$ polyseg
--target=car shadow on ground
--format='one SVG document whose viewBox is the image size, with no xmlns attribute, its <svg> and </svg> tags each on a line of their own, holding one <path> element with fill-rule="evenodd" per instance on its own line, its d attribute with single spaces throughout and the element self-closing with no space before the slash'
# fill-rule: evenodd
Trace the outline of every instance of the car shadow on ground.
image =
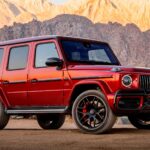
<svg viewBox="0 0 150 150">
<path fill-rule="evenodd" d="M 137 134 L 150 133 L 150 130 L 145 130 L 133 128 L 113 128 L 113 129 L 106 133 L 103 134 L 135 134 L 133 133 Z M 47 132 L 51 132 L 49 131 L 56 132 L 67 132 L 65 133 L 70 132 L 80 134 L 87 134 L 82 132 L 78 129 L 66 129 L 50 130 L 45 130 L 38 128 L 40 129 L 33 129 L 19 128 L 15 129 L 17 128 L 13 129 L 15 128 L 7 128 L 9 129 L 4 129 L 4 131 L 34 131 Z"/>
</svg>

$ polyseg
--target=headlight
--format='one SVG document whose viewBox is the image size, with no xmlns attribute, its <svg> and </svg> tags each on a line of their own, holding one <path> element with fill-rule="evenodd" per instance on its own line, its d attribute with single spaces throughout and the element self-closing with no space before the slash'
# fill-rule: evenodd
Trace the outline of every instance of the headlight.
<svg viewBox="0 0 150 150">
<path fill-rule="evenodd" d="M 132 77 L 129 75 L 124 75 L 122 78 L 122 85 L 126 87 L 130 87 L 131 86 L 133 81 L 132 82 Z"/>
</svg>

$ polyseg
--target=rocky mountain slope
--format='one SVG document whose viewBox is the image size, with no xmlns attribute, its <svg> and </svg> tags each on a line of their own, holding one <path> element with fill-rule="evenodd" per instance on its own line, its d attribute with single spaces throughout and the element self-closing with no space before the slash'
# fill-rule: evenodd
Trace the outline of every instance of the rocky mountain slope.
<svg viewBox="0 0 150 150">
<path fill-rule="evenodd" d="M 50 0 L 0 0 L 0 27 L 3 27 L 5 25 L 13 25 L 14 22 L 22 23 L 26 23 L 34 19 L 41 21 L 43 21 L 51 19 L 55 17 L 60 14 L 71 14 L 83 16 L 91 20 L 92 22 L 97 23 L 101 23 L 116 22 L 125 25 L 128 23 L 133 23 L 137 25 L 142 31 L 147 31 L 150 27 L 150 0 L 68 0 L 68 2 L 60 6 L 59 5 L 55 5 L 50 2 Z"/>
<path fill-rule="evenodd" d="M 96 39 L 99 40 L 109 42 L 109 43 L 119 59 L 123 65 L 142 66 L 150 67 L 150 43 L 149 45 L 150 39 L 150 30 L 143 32 L 135 25 L 133 24 L 128 24 L 125 26 L 120 25 L 122 24 L 116 23 L 110 23 L 106 24 L 98 23 L 95 24 L 91 21 L 85 17 L 83 17 L 75 15 L 60 15 L 52 19 L 42 22 L 35 20 L 31 22 L 24 24 L 19 23 L 15 23 L 13 27 L 8 27 L 6 26 L 0 30 L 0 41 L 33 36 L 53 34 L 71 36 L 76 36 L 80 37 Z"/>
<path fill-rule="evenodd" d="M 41 35 L 56 34 L 60 35 L 75 36 L 95 39 L 107 42 L 109 43 L 123 65 L 142 66 L 150 67 L 150 28 L 150 0 L 69 0 L 65 4 L 61 5 L 55 5 L 50 2 L 50 0 L 0 0 L 0 41 L 7 40 L 25 37 Z"/>
</svg>

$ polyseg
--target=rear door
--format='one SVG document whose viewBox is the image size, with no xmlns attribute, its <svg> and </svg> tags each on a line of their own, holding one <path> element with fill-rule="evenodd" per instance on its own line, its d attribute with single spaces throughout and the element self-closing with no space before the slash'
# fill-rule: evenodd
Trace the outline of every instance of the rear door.
<svg viewBox="0 0 150 150">
<path fill-rule="evenodd" d="M 1 77 L 2 73 L 2 70 L 3 66 L 2 65 L 4 61 L 4 48 L 1 47 L 0 50 L 0 81 L 1 81 L 2 75 Z M 3 82 L 0 82 L 1 83 Z M 1 84 L 0 85 L 1 87 Z"/>
<path fill-rule="evenodd" d="M 63 105 L 63 72 L 62 70 L 58 70 L 56 66 L 47 67 L 45 63 L 47 59 L 47 58 L 51 58 L 53 57 L 57 58 L 61 58 L 61 55 L 59 51 L 58 50 L 58 46 L 55 40 L 44 40 L 46 41 L 42 41 L 34 42 L 33 45 L 32 49 L 33 49 L 32 63 L 30 64 L 29 81 L 29 100 L 30 105 L 33 106 L 37 107 L 50 106 L 61 107 L 59 106 Z"/>
<path fill-rule="evenodd" d="M 8 46 L 7 49 L 7 55 L 6 59 L 4 63 L 4 69 L 2 77 L 2 82 L 5 94 L 9 102 L 11 107 L 21 107 L 26 106 L 28 105 L 27 100 L 27 79 L 28 67 L 28 63 L 29 49 L 30 45 L 28 44 L 17 44 L 19 45 Z"/>
</svg>

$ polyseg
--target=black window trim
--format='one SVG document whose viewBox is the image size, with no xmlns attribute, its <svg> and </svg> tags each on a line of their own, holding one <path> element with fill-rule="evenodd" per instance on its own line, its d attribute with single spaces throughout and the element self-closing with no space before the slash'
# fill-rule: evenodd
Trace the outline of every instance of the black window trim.
<svg viewBox="0 0 150 150">
<path fill-rule="evenodd" d="M 0 63 L 0 68 L 3 62 L 4 56 L 4 48 L 5 47 L 0 47 L 0 50 L 3 50 L 3 52 L 2 59 Z"/>
<path fill-rule="evenodd" d="M 9 48 L 9 52 L 7 62 L 6 70 L 9 71 L 15 71 L 22 70 L 26 70 L 28 64 L 28 60 L 30 47 L 28 44 L 23 45 L 13 46 Z M 28 49 L 27 60 L 26 67 L 24 68 L 14 69 L 10 69 L 8 68 L 9 62 L 10 58 L 9 60 L 11 51 L 13 48 L 18 48 L 19 47 L 27 47 Z"/>
<path fill-rule="evenodd" d="M 55 45 L 58 56 L 60 59 L 60 57 L 57 46 L 55 42 L 56 41 L 48 41 L 50 42 L 47 41 L 45 42 L 43 42 L 35 44 L 34 53 L 34 59 L 33 68 L 36 69 L 46 68 L 50 68 L 50 66 L 36 67 L 35 65 L 36 61 L 35 63 L 36 59 L 36 55 L 37 47 L 39 45 L 45 44 L 49 44 L 53 43 Z"/>
<path fill-rule="evenodd" d="M 62 42 L 63 41 L 71 41 L 82 42 L 80 41 L 85 42 L 89 43 L 88 42 L 90 43 L 91 42 L 98 44 L 105 44 L 109 46 L 110 50 L 111 54 L 112 52 L 113 58 L 114 59 L 116 60 L 116 65 L 120 66 L 121 64 L 117 57 L 112 48 L 109 44 L 109 43 L 101 41 L 92 40 L 86 39 L 72 39 L 68 38 L 70 39 L 66 38 L 61 38 L 59 41 L 64 53 L 64 57 L 67 62 L 72 63 L 74 62 L 69 60 L 68 59 L 65 52 Z"/>
</svg>

